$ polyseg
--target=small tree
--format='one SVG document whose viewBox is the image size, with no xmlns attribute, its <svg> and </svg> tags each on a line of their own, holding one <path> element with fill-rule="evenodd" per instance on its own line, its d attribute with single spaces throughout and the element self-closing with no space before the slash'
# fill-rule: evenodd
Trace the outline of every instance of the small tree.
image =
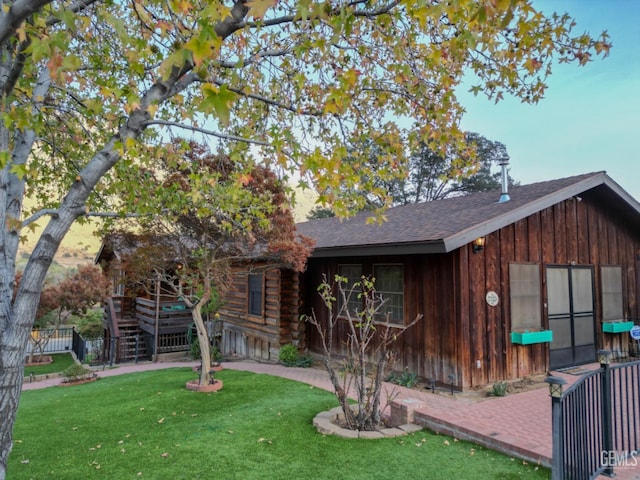
<svg viewBox="0 0 640 480">
<path fill-rule="evenodd" d="M 318 291 L 327 310 L 327 322 L 325 326 L 317 318 L 315 312 L 305 319 L 316 327 L 321 339 L 323 351 L 323 363 L 329 375 L 337 397 L 343 410 L 348 428 L 360 431 L 375 431 L 381 424 L 381 397 L 386 368 L 393 356 L 390 348 L 401 334 L 421 320 L 423 314 L 418 314 L 415 319 L 406 325 L 398 325 L 389 322 L 389 314 L 383 314 L 385 299 L 375 291 L 375 279 L 364 277 L 349 288 L 344 287 L 348 279 L 336 275 L 333 286 L 324 276 L 322 284 L 318 287 Z M 336 327 L 339 318 L 345 318 L 347 325 L 347 356 L 343 361 L 344 375 L 340 375 L 334 366 L 333 350 Z M 348 307 L 350 298 L 355 295 L 364 300 L 363 310 L 350 311 Z M 357 406 L 354 412 L 347 399 L 351 389 L 355 390 Z M 337 299 L 334 295 L 334 285 L 340 300 L 335 308 Z"/>
<path fill-rule="evenodd" d="M 235 261 L 250 261 L 257 257 L 300 272 L 304 269 L 310 250 L 310 241 L 297 235 L 284 184 L 271 169 L 238 159 L 234 161 L 228 155 L 211 153 L 208 147 L 194 141 L 186 142 L 176 141 L 170 147 L 164 160 L 164 169 L 156 175 L 156 189 L 147 193 L 159 214 L 138 218 L 143 235 L 138 235 L 138 248 L 124 260 L 129 275 L 143 282 L 154 272 L 151 279 L 157 287 L 178 297 L 191 309 L 192 319 L 196 329 L 202 365 L 199 384 L 204 386 L 210 382 L 211 350 L 203 311 L 212 301 L 223 297 L 230 280 L 230 264 Z"/>
<path fill-rule="evenodd" d="M 32 330 L 29 340 L 32 346 L 28 361 L 33 363 L 35 351 L 39 352 L 39 359 L 43 357 L 45 349 L 49 342 L 58 332 L 61 325 L 65 323 L 71 315 L 83 316 L 98 303 L 104 299 L 109 285 L 108 280 L 102 273 L 99 267 L 92 265 L 87 265 L 79 268 L 77 272 L 61 281 L 44 289 L 41 294 L 34 326 L 39 327 L 37 331 Z"/>
</svg>

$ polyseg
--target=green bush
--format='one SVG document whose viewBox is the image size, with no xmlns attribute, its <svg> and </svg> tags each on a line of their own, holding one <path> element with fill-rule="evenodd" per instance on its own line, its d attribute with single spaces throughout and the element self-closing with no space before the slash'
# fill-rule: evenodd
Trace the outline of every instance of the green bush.
<svg viewBox="0 0 640 480">
<path fill-rule="evenodd" d="M 280 347 L 279 358 L 280 362 L 286 366 L 291 367 L 308 367 L 313 365 L 313 358 L 309 356 L 300 357 L 297 347 L 291 344 L 287 344 Z"/>
<path fill-rule="evenodd" d="M 95 309 L 87 312 L 85 316 L 81 317 L 77 322 L 77 326 L 78 332 L 84 339 L 93 340 L 103 337 L 104 333 L 103 324 L 103 309 Z"/>
<path fill-rule="evenodd" d="M 191 340 L 190 353 L 191 357 L 194 359 L 200 359 L 201 357 L 201 351 L 199 342 L 196 336 L 195 340 Z"/>
<path fill-rule="evenodd" d="M 79 364 L 75 363 L 66 368 L 63 372 L 63 376 L 69 380 L 67 381 L 76 381 L 81 380 L 87 377 L 91 372 L 91 370 Z"/>
<path fill-rule="evenodd" d="M 404 372 L 398 373 L 392 372 L 387 379 L 387 381 L 394 383 L 400 386 L 411 388 L 415 386 L 418 382 L 418 378 L 417 374 L 406 370 Z"/>
<path fill-rule="evenodd" d="M 489 392 L 490 397 L 491 396 L 497 396 L 501 397 L 506 396 L 507 392 L 507 388 L 508 386 L 506 382 L 495 382 Z"/>
<path fill-rule="evenodd" d="M 287 344 L 280 347 L 279 358 L 280 362 L 287 366 L 295 366 L 298 360 L 298 352 L 297 347 L 291 344 Z"/>
</svg>

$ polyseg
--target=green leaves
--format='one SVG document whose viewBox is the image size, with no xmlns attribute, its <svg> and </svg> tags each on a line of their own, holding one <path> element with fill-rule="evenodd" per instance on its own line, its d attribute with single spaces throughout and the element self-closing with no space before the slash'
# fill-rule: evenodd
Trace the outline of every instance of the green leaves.
<svg viewBox="0 0 640 480">
<path fill-rule="evenodd" d="M 218 118 L 223 125 L 229 124 L 230 110 L 231 105 L 237 96 L 234 92 L 229 91 L 226 85 L 219 87 L 212 84 L 204 84 L 201 89 L 203 99 L 198 106 L 198 110 L 205 113 L 215 112 Z"/>
<path fill-rule="evenodd" d="M 279 0 L 250 0 L 245 3 L 249 8 L 247 15 L 250 18 L 258 19 L 262 19 L 265 15 L 268 9 L 276 5 Z"/>
<path fill-rule="evenodd" d="M 130 178 L 129 168 L 154 170 L 158 161 L 169 156 L 160 142 L 169 135 L 190 133 L 215 138 L 216 146 L 236 161 L 254 160 L 280 168 L 283 175 L 294 176 L 319 192 L 319 198 L 344 217 L 373 200 L 382 208 L 390 202 L 379 182 L 405 175 L 408 153 L 425 140 L 433 149 L 447 150 L 464 140 L 459 124 L 463 110 L 454 93 L 466 71 L 473 70 L 477 76 L 472 91 L 498 101 L 509 94 L 533 104 L 543 96 L 550 67 L 555 60 L 585 64 L 597 56 L 606 56 L 611 46 L 606 32 L 599 37 L 572 33 L 576 28 L 568 15 L 543 15 L 530 2 L 513 0 L 437 2 L 404 0 L 397 4 L 375 0 L 368 2 L 253 0 L 242 5 L 151 0 L 95 5 L 85 11 L 72 12 L 52 4 L 15 29 L 14 39 L 27 45 L 24 71 L 4 103 L 2 124 L 6 129 L 34 130 L 42 141 L 29 157 L 13 170 L 21 179 L 29 179 L 31 195 L 39 197 L 38 207 L 50 205 L 70 187 L 79 171 L 107 144 L 120 159 L 117 168 L 104 176 L 91 200 L 96 206 L 147 212 L 155 201 Z M 32 96 L 42 69 L 47 67 L 53 83 L 46 95 Z M 136 134 L 108 144 L 110 138 L 134 117 Z M 202 191 L 189 193 L 191 203 L 203 202 Z M 0 165 L 10 164 L 9 151 L 0 160 Z M 408 132 L 417 124 L 415 135 Z"/>
</svg>

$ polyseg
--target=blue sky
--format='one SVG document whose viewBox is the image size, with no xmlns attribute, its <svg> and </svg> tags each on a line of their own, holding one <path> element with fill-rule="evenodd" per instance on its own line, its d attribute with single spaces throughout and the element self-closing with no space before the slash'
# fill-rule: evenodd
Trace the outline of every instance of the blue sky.
<svg viewBox="0 0 640 480">
<path fill-rule="evenodd" d="M 496 105 L 482 97 L 461 93 L 460 98 L 467 111 L 461 125 L 465 130 L 478 132 L 488 138 L 505 144 L 511 159 L 511 176 L 524 184 L 603 170 L 640 202 L 640 0 L 534 0 L 534 5 L 546 11 L 568 12 L 577 22 L 575 33 L 589 32 L 594 36 L 607 29 L 613 45 L 610 55 L 604 60 L 598 59 L 583 67 L 575 65 L 555 65 L 549 81 L 546 96 L 538 105 L 527 105 L 509 98 Z"/>
</svg>

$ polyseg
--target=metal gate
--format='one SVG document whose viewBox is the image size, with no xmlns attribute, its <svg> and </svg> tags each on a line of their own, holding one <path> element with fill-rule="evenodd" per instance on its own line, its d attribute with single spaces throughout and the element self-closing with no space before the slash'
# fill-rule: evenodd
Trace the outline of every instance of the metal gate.
<svg viewBox="0 0 640 480">
<path fill-rule="evenodd" d="M 598 352 L 600 368 L 585 375 L 563 392 L 562 385 L 565 381 L 558 377 L 550 377 L 546 380 L 551 386 L 553 431 L 552 480 L 566 479 L 579 480 L 592 479 L 601 474 L 612 475 L 615 467 L 636 466 L 640 461 L 640 379 L 640 361 L 610 366 L 608 352 Z"/>
</svg>

